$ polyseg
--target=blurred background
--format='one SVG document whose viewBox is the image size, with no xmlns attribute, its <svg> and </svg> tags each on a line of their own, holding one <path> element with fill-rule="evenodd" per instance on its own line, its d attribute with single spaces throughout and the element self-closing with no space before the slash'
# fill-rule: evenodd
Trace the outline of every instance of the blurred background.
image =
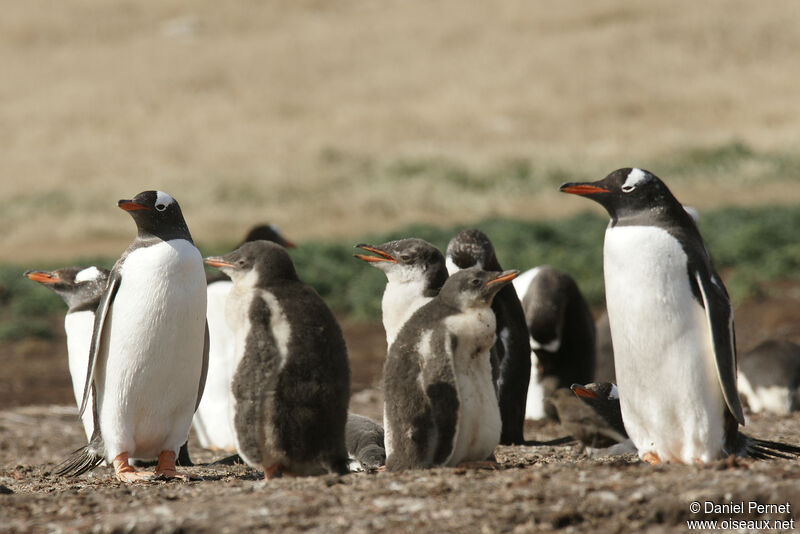
<svg viewBox="0 0 800 534">
<path fill-rule="evenodd" d="M 393 0 L 190 2 L 171 0 L 50 2 L 7 2 L 0 20 L 0 317 L 0 406 L 38 401 L 71 403 L 62 325 L 64 306 L 58 297 L 21 276 L 24 269 L 95 263 L 110 266 L 134 235 L 134 224 L 115 204 L 145 189 L 163 189 L 178 199 L 196 241 L 205 254 L 226 252 L 257 222 L 275 222 L 299 247 L 293 254 L 302 277 L 317 288 L 343 321 L 354 363 L 354 388 L 374 385 L 385 350 L 378 314 L 384 275 L 351 258 L 354 243 L 417 235 L 444 247 L 458 228 L 478 225 L 494 240 L 502 266 L 523 269 L 548 262 L 573 274 L 598 314 L 603 306 L 601 247 L 606 218 L 594 204 L 556 192 L 564 180 L 597 180 L 619 167 L 640 166 L 663 178 L 681 201 L 700 210 L 700 226 L 736 303 L 740 347 L 771 336 L 800 340 L 800 149 L 800 68 L 800 4 L 794 1 L 631 2 L 612 0 L 577 3 L 519 0 L 488 2 Z"/>
</svg>

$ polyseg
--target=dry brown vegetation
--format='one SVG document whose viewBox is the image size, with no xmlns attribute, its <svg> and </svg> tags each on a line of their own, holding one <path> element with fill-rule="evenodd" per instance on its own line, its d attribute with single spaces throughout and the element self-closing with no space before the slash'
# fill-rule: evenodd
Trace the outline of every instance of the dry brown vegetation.
<svg viewBox="0 0 800 534">
<path fill-rule="evenodd" d="M 494 2 L 367 0 L 272 2 L 182 2 L 177 0 L 49 2 L 34 0 L 5 4 L 0 22 L 0 56 L 4 77 L 0 89 L 0 253 L 7 259 L 73 258 L 76 254 L 117 253 L 131 237 L 130 220 L 116 212 L 114 202 L 148 188 L 166 189 L 181 201 L 196 238 L 204 242 L 237 239 L 250 224 L 263 220 L 279 222 L 294 239 L 364 234 L 365 229 L 386 230 L 410 222 L 470 221 L 493 214 L 523 217 L 553 216 L 586 208 L 586 204 L 559 198 L 553 186 L 567 177 L 597 178 L 616 167 L 635 164 L 673 172 L 668 178 L 684 200 L 702 207 L 731 202 L 799 201 L 800 181 L 755 158 L 731 169 L 713 167 L 699 174 L 668 168 L 673 155 L 740 142 L 757 153 L 791 153 L 797 146 L 799 118 L 797 52 L 800 48 L 800 8 L 795 1 L 630 2 L 609 0 L 580 4 L 513 0 Z M 521 160 L 531 167 L 521 185 L 507 179 Z M 479 186 L 464 188 L 464 173 Z"/>
</svg>

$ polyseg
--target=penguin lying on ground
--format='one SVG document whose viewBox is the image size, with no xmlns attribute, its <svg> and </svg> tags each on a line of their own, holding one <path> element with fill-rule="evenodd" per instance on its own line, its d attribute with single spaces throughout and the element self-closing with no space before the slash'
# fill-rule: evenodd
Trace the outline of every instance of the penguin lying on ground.
<svg viewBox="0 0 800 534">
<path fill-rule="evenodd" d="M 767 340 L 742 355 L 739 367 L 739 391 L 753 413 L 769 412 L 786 415 L 800 406 L 800 345 L 784 340 Z"/>
<path fill-rule="evenodd" d="M 25 276 L 31 280 L 38 282 L 59 295 L 69 307 L 64 320 L 64 327 L 67 339 L 68 365 L 73 387 L 73 391 L 77 405 L 81 404 L 85 382 L 96 309 L 107 284 L 109 273 L 107 269 L 92 266 L 88 267 L 68 267 L 50 271 L 25 271 Z M 87 440 L 91 439 L 94 427 L 92 413 L 86 410 L 81 417 Z"/>
<path fill-rule="evenodd" d="M 93 391 L 94 434 L 88 445 L 77 451 L 56 469 L 57 474 L 80 474 L 97 466 L 104 458 L 113 464 L 117 478 L 125 482 L 150 479 L 153 473 L 137 472 L 129 463 L 129 458 L 158 459 L 155 476 L 188 478 L 175 470 L 175 460 L 179 449 L 187 440 L 193 414 L 201 398 L 207 366 L 208 334 L 205 322 L 206 292 L 202 257 L 194 245 L 177 201 L 162 191 L 146 191 L 129 200 L 120 200 L 118 205 L 132 216 L 137 225 L 138 235 L 114 266 L 96 314 L 88 361 L 86 381 L 80 410 L 82 415 Z"/>
<path fill-rule="evenodd" d="M 590 456 L 598 453 L 600 449 L 606 449 L 605 454 L 619 454 L 636 451 L 628 437 L 623 424 L 620 408 L 618 390 L 613 383 L 591 383 L 584 386 L 573 384 L 570 389 L 563 388 L 556 391 L 549 400 L 556 408 L 561 426 L 584 447 L 588 449 Z"/>
<path fill-rule="evenodd" d="M 351 459 L 350 470 L 374 471 L 385 465 L 386 455 L 384 441 L 384 429 L 380 424 L 370 418 L 349 412 L 345 429 L 345 441 L 348 454 Z"/>
<path fill-rule="evenodd" d="M 232 329 L 228 326 L 225 313 L 227 299 L 233 285 L 229 277 L 220 271 L 217 271 L 218 276 L 209 277 L 207 288 L 207 311 L 206 315 L 210 338 L 208 375 L 203 396 L 193 419 L 193 426 L 202 447 L 222 451 L 236 451 L 234 435 L 230 413 L 230 390 L 234 367 L 234 335 Z M 275 242 L 287 248 L 294 248 L 294 244 L 284 238 L 276 226 L 264 224 L 253 227 L 240 245 L 250 241 L 263 240 Z M 235 457 L 226 460 L 235 462 Z"/>
<path fill-rule="evenodd" d="M 568 183 L 561 186 L 561 191 L 586 197 L 599 203 L 608 211 L 611 219 L 605 235 L 604 264 L 606 298 L 613 343 L 616 373 L 625 428 L 643 460 L 650 462 L 707 463 L 732 454 L 759 458 L 800 456 L 800 447 L 750 438 L 738 430 L 744 419 L 737 388 L 737 368 L 732 309 L 726 289 L 715 269 L 695 222 L 660 179 L 651 173 L 637 168 L 625 168 L 613 172 L 603 179 L 593 183 Z"/>
<path fill-rule="evenodd" d="M 284 247 L 267 241 L 253 241 L 224 256 L 207 258 L 205 263 L 222 269 L 233 280 L 233 287 L 227 301 L 226 311 L 229 324 L 235 331 L 235 370 L 232 384 L 234 429 L 238 454 L 251 466 L 264 468 L 266 480 L 283 474 L 312 475 L 328 472 L 348 473 L 348 461 L 345 446 L 345 428 L 349 398 L 349 367 L 345 342 L 340 328 L 333 315 L 317 293 L 298 279 L 293 263 Z"/>
<path fill-rule="evenodd" d="M 557 388 L 568 388 L 571 384 L 592 382 L 595 374 L 595 337 L 594 322 L 589 308 L 572 276 L 544 264 L 520 275 L 526 279 L 515 286 L 522 303 L 530 339 L 531 377 L 527 394 L 526 419 L 542 419 L 545 415 L 555 418 L 555 411 L 546 400 Z"/>
<path fill-rule="evenodd" d="M 517 275 L 519 271 L 489 272 L 474 267 L 457 272 L 445 282 L 438 296 L 417 310 L 404 326 L 389 351 L 384 369 L 385 417 L 387 469 L 398 470 L 433 467 L 438 465 L 453 466 L 463 462 L 488 460 L 500 440 L 501 424 L 499 407 L 492 380 L 489 353 L 495 341 L 495 319 L 490 305 L 496 293 Z"/>
<path fill-rule="evenodd" d="M 415 237 L 388 242 L 378 246 L 363 244 L 355 246 L 377 255 L 355 255 L 355 257 L 382 270 L 387 275 L 387 284 L 382 300 L 382 319 L 387 339 L 387 348 L 390 348 L 400 330 L 413 313 L 436 296 L 448 276 L 443 255 L 436 247 L 424 240 Z"/>
<path fill-rule="evenodd" d="M 497 340 L 493 348 L 497 358 L 498 372 L 496 380 L 502 423 L 501 444 L 509 445 L 525 443 L 523 432 L 526 399 L 531 371 L 531 362 L 528 338 L 528 331 L 522 306 L 513 287 L 505 284 L 496 295 L 492 303 L 492 309 L 495 315 Z M 447 248 L 446 263 L 450 276 L 459 270 L 475 266 L 489 271 L 502 271 L 492 243 L 484 233 L 476 229 L 469 229 L 459 232 L 449 243 Z"/>
</svg>

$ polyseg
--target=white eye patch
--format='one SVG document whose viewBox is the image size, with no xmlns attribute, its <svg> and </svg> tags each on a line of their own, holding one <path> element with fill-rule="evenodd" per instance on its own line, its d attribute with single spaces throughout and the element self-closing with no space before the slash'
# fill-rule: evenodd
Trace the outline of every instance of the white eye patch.
<svg viewBox="0 0 800 534">
<path fill-rule="evenodd" d="M 161 191 L 157 191 L 157 195 L 155 205 L 156 210 L 160 211 L 164 211 L 168 206 L 176 201 L 168 194 Z"/>
<path fill-rule="evenodd" d="M 78 272 L 75 278 L 75 282 L 77 283 L 96 280 L 100 276 L 100 272 L 95 266 L 91 266 Z"/>
<path fill-rule="evenodd" d="M 633 191 L 639 184 L 648 180 L 650 176 L 639 168 L 633 168 L 628 175 L 626 180 L 621 188 L 623 192 L 627 193 Z"/>
<path fill-rule="evenodd" d="M 615 399 L 619 399 L 619 392 L 617 386 L 614 384 L 612 384 L 611 390 L 608 397 L 611 400 Z"/>
</svg>

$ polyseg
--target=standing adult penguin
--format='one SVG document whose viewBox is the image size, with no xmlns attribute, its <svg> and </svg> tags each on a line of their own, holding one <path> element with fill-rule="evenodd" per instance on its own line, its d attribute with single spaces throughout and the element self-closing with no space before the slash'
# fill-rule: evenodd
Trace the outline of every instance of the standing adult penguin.
<svg viewBox="0 0 800 534">
<path fill-rule="evenodd" d="M 345 342 L 340 328 L 333 315 L 317 293 L 298 279 L 294 265 L 284 247 L 267 241 L 253 241 L 224 256 L 206 258 L 206 263 L 222 269 L 232 280 L 234 284 L 227 302 L 227 318 L 236 335 L 235 368 L 232 385 L 234 428 L 238 453 L 251 467 L 263 467 L 267 480 L 283 474 L 314 475 L 327 472 L 348 473 L 348 458 L 345 446 L 345 428 L 349 398 L 349 367 Z"/>
<path fill-rule="evenodd" d="M 64 300 L 68 307 L 64 322 L 64 327 L 67 339 L 68 363 L 76 404 L 80 406 L 86 379 L 90 345 L 94 326 L 95 313 L 108 280 L 109 270 L 91 265 L 90 267 L 67 267 L 51 271 L 30 270 L 23 273 L 26 277 L 43 285 L 57 294 Z M 91 439 L 94 428 L 92 412 L 85 411 L 81 417 L 87 440 Z"/>
<path fill-rule="evenodd" d="M 137 225 L 138 235 L 114 266 L 96 314 L 81 408 L 81 414 L 86 409 L 91 391 L 95 394 L 92 406 L 96 423 L 92 439 L 57 468 L 57 474 L 79 474 L 93 468 L 105 459 L 113 464 L 118 480 L 128 482 L 152 478 L 153 474 L 135 471 L 128 458 L 159 459 L 155 471 L 156 476 L 188 478 L 175 470 L 176 454 L 187 439 L 193 414 L 201 398 L 207 368 L 208 334 L 205 322 L 206 292 L 202 257 L 193 242 L 177 201 L 162 191 L 144 191 L 131 200 L 120 200 L 117 205 L 132 216 Z"/>
<path fill-rule="evenodd" d="M 496 381 L 502 422 L 501 444 L 510 445 L 525 443 L 523 432 L 526 400 L 531 371 L 531 362 L 527 327 L 523 310 L 513 286 L 505 284 L 494 297 L 491 308 L 495 315 L 497 339 L 493 348 L 499 367 Z M 446 264 L 450 276 L 459 270 L 475 266 L 490 271 L 502 271 L 492 243 L 484 233 L 476 229 L 465 229 L 452 238 L 448 245 L 446 255 Z"/>
<path fill-rule="evenodd" d="M 606 296 L 623 420 L 627 431 L 642 459 L 648 462 L 708 463 L 730 454 L 762 457 L 800 455 L 800 447 L 753 439 L 739 432 L 739 424 L 745 423 L 737 388 L 737 367 L 732 307 L 723 283 L 715 270 L 696 224 L 660 179 L 648 171 L 636 168 L 622 168 L 595 182 L 563 184 L 560 191 L 587 197 L 601 204 L 609 213 L 611 220 L 605 235 L 604 266 Z"/>
<path fill-rule="evenodd" d="M 453 466 L 463 462 L 482 461 L 490 458 L 500 439 L 501 429 L 500 411 L 492 379 L 489 352 L 495 341 L 496 322 L 490 304 L 497 292 L 517 275 L 518 271 L 490 272 L 475 267 L 457 272 L 445 282 L 438 296 L 422 307 L 408 320 L 389 350 L 384 370 L 384 387 L 385 397 L 384 416 L 387 469 L 394 470 L 425 468 L 440 465 Z"/>
<path fill-rule="evenodd" d="M 207 309 L 206 316 L 210 335 L 208 376 L 203 396 L 195 414 L 193 423 L 200 445 L 205 448 L 231 452 L 236 450 L 231 414 L 231 401 L 230 388 L 235 368 L 234 357 L 235 336 L 226 319 L 226 302 L 233 285 L 231 279 L 219 270 L 216 276 L 209 277 L 207 288 Z M 241 244 L 258 240 L 272 241 L 288 248 L 294 248 L 294 244 L 285 238 L 276 225 L 262 224 L 250 229 Z"/>
<path fill-rule="evenodd" d="M 387 277 L 387 284 L 382 300 L 382 319 L 387 339 L 387 349 L 390 349 L 396 337 L 403 326 L 416 310 L 434 298 L 438 293 L 448 276 L 444 257 L 435 246 L 424 240 L 417 238 L 408 238 L 377 245 L 360 244 L 355 246 L 376 255 L 355 255 L 355 257 L 369 263 L 383 271 Z"/>
<path fill-rule="evenodd" d="M 568 388 L 571 384 L 591 382 L 595 374 L 595 335 L 594 324 L 590 309 L 572 276 L 547 265 L 543 265 L 527 271 L 521 275 L 526 277 L 527 285 L 519 287 L 529 338 L 530 356 L 532 363 L 531 377 L 527 394 L 526 419 L 539 419 L 545 416 L 555 417 L 555 411 L 546 400 L 557 388 Z"/>
</svg>

